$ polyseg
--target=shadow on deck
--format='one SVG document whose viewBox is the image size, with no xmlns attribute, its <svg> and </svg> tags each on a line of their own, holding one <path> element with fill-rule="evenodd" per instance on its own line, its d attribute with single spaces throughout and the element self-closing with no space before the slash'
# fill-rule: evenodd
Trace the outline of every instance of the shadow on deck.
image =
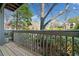
<svg viewBox="0 0 79 59">
<path fill-rule="evenodd" d="M 34 54 L 21 47 L 20 47 L 14 43 L 12 42 L 10 42 L 2 46 L 0 46 L 0 56 L 34 56 Z"/>
</svg>

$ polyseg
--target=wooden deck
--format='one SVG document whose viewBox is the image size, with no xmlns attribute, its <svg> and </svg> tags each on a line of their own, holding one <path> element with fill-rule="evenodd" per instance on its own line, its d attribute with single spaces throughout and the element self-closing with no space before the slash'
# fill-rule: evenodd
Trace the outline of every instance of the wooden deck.
<svg viewBox="0 0 79 59">
<path fill-rule="evenodd" d="M 8 43 L 2 46 L 0 46 L 0 56 L 34 56 L 34 54 L 33 54 L 30 52 L 29 52 L 21 47 L 17 46 L 15 43 L 11 42 L 9 43 Z"/>
</svg>

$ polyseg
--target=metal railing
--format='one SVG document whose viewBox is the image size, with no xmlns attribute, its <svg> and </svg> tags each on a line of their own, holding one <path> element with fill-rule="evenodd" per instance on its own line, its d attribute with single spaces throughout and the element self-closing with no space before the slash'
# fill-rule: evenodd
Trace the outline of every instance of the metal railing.
<svg viewBox="0 0 79 59">
<path fill-rule="evenodd" d="M 40 54 L 40 55 L 49 56 L 61 56 L 59 55 L 63 56 L 68 55 L 66 56 L 75 55 L 79 55 L 79 49 L 78 51 L 79 47 L 79 31 L 68 31 L 70 30 L 66 31 L 25 31 L 19 30 L 17 31 L 13 31 L 14 37 L 13 37 L 15 42 L 24 46 L 31 51 L 33 51 Z"/>
</svg>

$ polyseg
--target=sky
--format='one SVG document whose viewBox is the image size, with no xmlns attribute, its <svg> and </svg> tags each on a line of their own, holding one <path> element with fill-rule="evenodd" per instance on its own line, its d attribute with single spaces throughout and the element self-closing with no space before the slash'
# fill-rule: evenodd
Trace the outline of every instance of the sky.
<svg viewBox="0 0 79 59">
<path fill-rule="evenodd" d="M 69 4 L 69 7 L 68 7 L 70 11 L 71 12 L 66 12 L 64 15 L 57 17 L 57 20 L 60 22 L 64 22 L 68 20 L 70 18 L 72 18 L 76 16 L 79 16 L 79 4 L 74 4 L 76 3 L 72 4 Z M 32 18 L 34 21 L 39 21 L 40 19 L 39 15 L 40 17 L 40 4 L 29 4 L 29 6 L 32 11 L 34 15 Z M 52 17 L 58 13 L 59 11 L 64 9 L 65 5 L 64 3 L 61 3 L 57 5 L 50 13 L 46 19 L 47 22 L 51 17 Z M 51 6 L 53 4 L 48 3 L 50 4 L 45 4 L 45 15 L 46 13 Z M 66 18 L 68 19 L 65 19 Z"/>
<path fill-rule="evenodd" d="M 58 21 L 63 23 L 64 22 L 68 20 L 70 18 L 72 18 L 76 16 L 79 16 L 79 4 L 74 4 L 76 3 L 72 4 L 69 4 L 68 9 L 69 7 L 70 12 L 66 12 L 64 15 L 57 17 L 56 21 L 57 19 Z M 31 3 L 33 4 L 29 4 L 29 7 L 30 9 L 33 13 L 33 17 L 31 17 L 33 21 L 39 22 L 40 20 L 40 15 L 41 11 L 40 6 L 42 4 L 38 3 Z M 59 11 L 64 9 L 65 5 L 64 3 L 61 3 L 57 5 L 50 13 L 46 19 L 46 22 L 54 16 L 59 13 Z M 11 12 L 7 10 L 5 10 L 5 16 L 4 14 L 5 18 L 8 17 L 6 18 L 12 19 L 11 14 L 12 16 L 12 12 Z M 48 10 L 51 6 L 53 4 L 49 3 L 47 4 L 45 4 L 45 14 L 46 14 Z M 11 18 L 9 18 L 9 17 L 10 17 Z M 68 19 L 65 19 L 66 18 Z"/>
</svg>

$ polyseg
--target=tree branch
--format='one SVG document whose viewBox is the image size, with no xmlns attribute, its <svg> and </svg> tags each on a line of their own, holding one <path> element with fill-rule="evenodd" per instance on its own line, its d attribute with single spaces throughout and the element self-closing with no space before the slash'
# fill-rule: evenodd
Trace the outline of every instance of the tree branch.
<svg viewBox="0 0 79 59">
<path fill-rule="evenodd" d="M 47 19 L 46 18 L 52 10 L 57 4 L 58 3 L 56 3 L 52 5 L 45 16 L 44 17 L 43 19 Z"/>
<path fill-rule="evenodd" d="M 50 23 L 52 20 L 52 19 L 56 19 L 58 16 L 62 15 L 67 11 L 69 10 L 67 10 L 69 5 L 67 4 L 66 3 L 64 10 L 59 12 L 58 14 L 54 16 L 49 20 L 45 23 L 44 27 L 46 27 L 46 25 Z"/>
</svg>

